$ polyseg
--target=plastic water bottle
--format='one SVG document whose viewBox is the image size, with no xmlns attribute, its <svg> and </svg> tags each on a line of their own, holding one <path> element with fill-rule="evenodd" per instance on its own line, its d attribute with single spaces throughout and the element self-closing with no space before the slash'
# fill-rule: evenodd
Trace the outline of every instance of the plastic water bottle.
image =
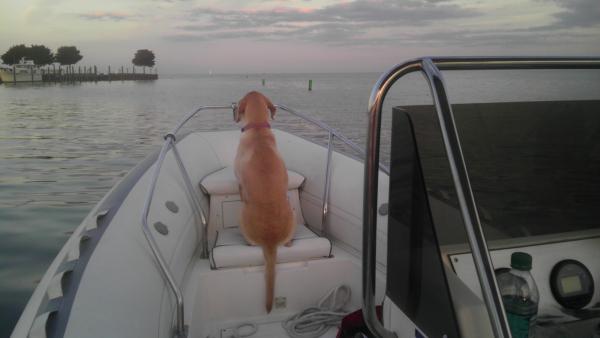
<svg viewBox="0 0 600 338">
<path fill-rule="evenodd" d="M 538 290 L 534 280 L 530 272 L 532 264 L 532 258 L 529 254 L 522 252 L 516 252 L 511 255 L 511 267 L 510 271 L 498 275 L 497 279 L 508 321 L 513 338 L 535 338 L 535 328 L 538 310 L 539 296 Z"/>
</svg>

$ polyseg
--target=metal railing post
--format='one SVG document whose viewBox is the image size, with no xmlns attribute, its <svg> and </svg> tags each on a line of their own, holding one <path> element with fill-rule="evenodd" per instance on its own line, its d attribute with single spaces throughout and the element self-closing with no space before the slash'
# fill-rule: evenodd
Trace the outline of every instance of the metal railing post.
<svg viewBox="0 0 600 338">
<path fill-rule="evenodd" d="M 142 214 L 142 230 L 148 242 L 153 255 L 159 264 L 159 269 L 164 279 L 166 280 L 176 299 L 176 322 L 175 337 L 180 338 L 185 338 L 187 335 L 187 326 L 185 325 L 184 314 L 184 304 L 182 294 L 177 285 L 170 270 L 161 253 L 148 225 L 148 218 L 149 212 L 161 167 L 167 152 L 171 144 L 171 140 L 167 139 L 163 144 L 158 158 L 156 162 L 151 183 L 144 206 Z M 172 137 L 173 136 L 167 136 L 167 138 Z"/>
<path fill-rule="evenodd" d="M 294 110 L 286 106 L 276 104 L 275 107 L 289 113 L 315 125 L 324 130 L 327 131 L 337 138 L 342 142 L 349 147 L 355 152 L 359 154 L 364 158 L 366 155 L 365 150 L 336 130 L 324 123 L 309 116 Z M 379 162 L 379 169 L 385 173 L 389 175 L 389 168 L 383 164 Z"/>
<path fill-rule="evenodd" d="M 423 69 L 429 84 L 435 107 L 454 184 L 461 213 L 471 248 L 474 261 L 484 300 L 488 308 L 494 311 L 488 311 L 493 330 L 497 338 L 509 338 L 511 335 L 502 301 L 495 278 L 495 273 L 477 210 L 466 167 L 451 107 L 447 97 L 443 78 L 439 70 L 430 59 L 423 59 Z"/>
<path fill-rule="evenodd" d="M 187 327 L 184 317 L 184 301 L 181 291 L 176 283 L 172 273 L 160 251 L 148 224 L 148 216 L 161 168 L 167 153 L 170 148 L 175 145 L 175 135 L 183 125 L 199 112 L 206 109 L 216 109 L 231 108 L 232 106 L 204 106 L 200 107 L 188 115 L 174 128 L 172 132 L 165 135 L 165 139 L 155 165 L 151 183 L 145 201 L 141 218 L 143 232 L 145 237 L 149 244 L 152 253 L 159 266 L 159 270 L 175 297 L 176 303 L 176 326 L 174 334 L 175 338 L 183 338 L 187 337 Z M 176 160 L 183 175 L 185 183 L 189 190 L 194 190 L 192 186 L 184 166 L 179 157 L 175 147 L 173 147 Z M 207 241 L 205 227 L 203 231 L 203 242 Z M 202 212 L 200 212 L 201 218 L 204 224 L 206 220 Z M 207 250 L 207 246 L 203 244 L 203 250 Z M 197 195 L 191 193 L 192 198 Z M 196 200 L 191 203 L 196 205 Z"/>
<path fill-rule="evenodd" d="M 386 329 L 377 317 L 375 309 L 375 286 L 376 264 L 377 218 L 378 173 L 381 117 L 383 102 L 388 91 L 398 78 L 406 74 L 420 69 L 419 63 L 414 61 L 405 64 L 396 66 L 379 78 L 371 93 L 368 114 L 368 130 L 366 144 L 365 159 L 364 182 L 363 211 L 363 239 L 362 262 L 362 309 L 365 322 L 370 331 L 378 337 L 389 338 L 396 338 L 396 334 Z"/>
<path fill-rule="evenodd" d="M 200 200 L 197 195 L 188 173 L 177 149 L 176 144 L 172 139 L 170 139 L 173 153 L 185 183 L 187 189 L 191 199 L 192 209 L 194 210 L 196 217 L 200 219 L 202 226 L 202 234 L 201 238 L 202 242 L 202 247 L 201 258 L 208 258 L 208 252 L 207 229 L 208 225 L 206 216 L 200 205 Z"/>
<path fill-rule="evenodd" d="M 330 131 L 328 135 L 328 139 L 327 158 L 326 165 L 325 180 L 323 196 L 322 211 L 322 230 L 323 232 L 326 225 L 326 221 L 329 209 L 329 197 L 331 182 L 330 183 L 331 171 L 331 162 L 334 144 L 333 146 L 334 134 Z"/>
</svg>

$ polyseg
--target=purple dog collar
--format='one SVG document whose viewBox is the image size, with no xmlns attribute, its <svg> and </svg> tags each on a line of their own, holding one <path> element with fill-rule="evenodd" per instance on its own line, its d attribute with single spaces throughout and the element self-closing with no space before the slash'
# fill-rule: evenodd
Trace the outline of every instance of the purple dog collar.
<svg viewBox="0 0 600 338">
<path fill-rule="evenodd" d="M 267 122 L 263 122 L 261 123 L 249 123 L 245 126 L 241 128 L 241 132 L 243 132 L 250 129 L 270 128 L 271 128 L 270 124 Z"/>
</svg>

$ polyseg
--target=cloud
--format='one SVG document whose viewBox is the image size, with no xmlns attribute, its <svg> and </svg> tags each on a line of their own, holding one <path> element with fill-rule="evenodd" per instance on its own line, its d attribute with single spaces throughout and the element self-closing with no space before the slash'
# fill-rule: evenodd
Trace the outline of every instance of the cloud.
<svg viewBox="0 0 600 338">
<path fill-rule="evenodd" d="M 551 0 L 563 9 L 554 15 L 556 21 L 552 24 L 547 27 L 549 28 L 570 28 L 600 26 L 600 2 L 597 0 Z"/>
<path fill-rule="evenodd" d="M 192 40 L 197 41 L 217 39 L 249 37 L 260 40 L 278 40 L 292 38 L 303 41 L 323 42 L 334 45 L 353 43 L 360 41 L 367 42 L 369 33 L 373 30 L 425 25 L 429 23 L 454 19 L 473 17 L 479 15 L 478 11 L 453 4 L 416 0 L 404 1 L 387 0 L 367 1 L 355 0 L 314 9 L 308 8 L 276 7 L 270 10 L 258 10 L 244 9 L 230 10 L 205 7 L 197 7 L 188 12 L 187 22 L 176 27 L 177 32 L 167 35 L 166 39 L 181 41 Z"/>
<path fill-rule="evenodd" d="M 129 14 L 121 12 L 97 11 L 93 12 L 78 14 L 79 17 L 86 20 L 109 21 L 121 21 L 131 19 L 136 16 Z"/>
<path fill-rule="evenodd" d="M 525 27 L 508 27 L 501 29 L 462 30 L 458 31 L 448 30 L 427 36 L 431 38 L 439 37 L 465 47 L 494 46 L 506 46 L 513 49 L 515 46 L 540 45 L 555 46 L 559 44 L 587 43 L 600 44 L 600 34 L 598 34 L 600 26 L 600 5 L 597 0 L 538 0 L 537 3 L 555 4 L 558 10 L 548 17 L 548 22 Z"/>
<path fill-rule="evenodd" d="M 556 32 L 551 30 L 531 29 L 508 29 L 501 31 L 492 29 L 474 30 L 466 30 L 462 29 L 458 30 L 448 29 L 450 30 L 420 33 L 412 35 L 406 35 L 402 37 L 402 42 L 407 45 L 412 45 L 416 46 L 421 45 L 439 45 L 468 47 L 491 47 L 500 49 L 504 47 L 509 55 L 517 48 L 540 45 L 555 45 L 560 41 L 566 40 L 571 43 L 577 40 L 598 40 L 599 38 L 597 34 L 585 32 L 570 32 L 566 31 L 557 36 Z"/>
<path fill-rule="evenodd" d="M 195 7 L 190 10 L 173 31 L 162 37 L 171 41 L 215 41 L 231 39 L 247 39 L 261 41 L 296 41 L 338 46 L 373 46 L 384 45 L 423 47 L 458 47 L 503 49 L 528 48 L 532 45 L 554 45 L 562 43 L 600 43 L 600 37 L 594 27 L 600 24 L 600 7 L 595 0 L 534 0 L 530 7 L 546 10 L 549 14 L 534 21 L 527 20 L 529 14 L 517 10 L 499 15 L 493 7 L 461 5 L 451 0 L 410 0 L 406 1 L 386 0 L 353 0 L 317 8 L 275 7 L 269 10 L 237 9 L 225 9 L 210 7 Z"/>
<path fill-rule="evenodd" d="M 388 23 L 396 26 L 414 23 L 420 23 L 457 18 L 471 17 L 478 14 L 478 11 L 452 4 L 442 4 L 412 0 L 406 1 L 385 0 L 371 1 L 363 1 L 355 0 L 332 5 L 317 9 L 306 8 L 277 7 L 270 10 L 228 10 L 200 7 L 190 11 L 191 18 L 208 17 L 210 21 L 220 24 L 225 28 L 239 27 L 241 25 L 248 27 L 260 27 L 276 23 L 337 22 L 355 22 Z"/>
</svg>

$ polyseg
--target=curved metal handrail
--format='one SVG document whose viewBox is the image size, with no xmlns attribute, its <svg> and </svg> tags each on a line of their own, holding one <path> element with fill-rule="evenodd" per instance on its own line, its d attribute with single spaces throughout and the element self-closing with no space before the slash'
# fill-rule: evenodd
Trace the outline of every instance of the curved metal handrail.
<svg viewBox="0 0 600 338">
<path fill-rule="evenodd" d="M 364 149 L 362 148 L 339 132 L 325 123 L 311 117 L 302 113 L 296 111 L 286 106 L 277 104 L 274 106 L 279 109 L 283 110 L 291 114 L 301 118 L 321 128 L 322 129 L 327 131 L 333 135 L 338 138 L 352 149 L 361 155 L 365 155 Z"/>
<path fill-rule="evenodd" d="M 142 229 L 146 239 L 150 245 L 151 250 L 156 260 L 159 264 L 161 274 L 168 284 L 175 296 L 176 300 L 177 321 L 176 326 L 175 337 L 182 338 L 187 337 L 187 328 L 184 321 L 184 306 L 182 294 L 173 277 L 171 272 L 158 248 L 158 246 L 152 234 L 148 225 L 148 218 L 149 210 L 161 167 L 167 152 L 170 146 L 170 142 L 165 142 L 162 147 L 154 168 L 153 176 L 142 214 Z"/>
<path fill-rule="evenodd" d="M 369 102 L 369 121 L 367 141 L 364 180 L 363 229 L 363 310 L 366 324 L 372 332 L 381 337 L 395 337 L 394 333 L 386 330 L 376 317 L 374 302 L 375 290 L 376 256 L 376 220 L 378 181 L 376 170 L 379 159 L 380 126 L 383 102 L 389 90 L 396 81 L 407 74 L 418 71 L 423 72 L 431 90 L 434 101 L 458 199 L 468 238 L 473 253 L 476 270 L 494 333 L 496 338 L 507 338 L 511 337 L 502 303 L 493 273 L 493 268 L 479 219 L 457 133 L 451 106 L 448 100 L 443 79 L 439 70 L 527 69 L 600 69 L 600 58 L 575 58 L 561 57 L 547 58 L 525 57 L 439 57 L 415 59 L 395 66 L 381 76 L 373 87 Z"/>
<path fill-rule="evenodd" d="M 331 167 L 331 161 L 333 150 L 333 146 L 334 138 L 336 137 L 353 150 L 364 158 L 367 153 L 355 143 L 336 130 L 324 123 L 309 116 L 282 105 L 274 105 L 279 109 L 283 110 L 291 114 L 301 118 L 319 127 L 324 130 L 328 131 L 327 156 L 324 188 L 322 200 L 322 215 L 321 224 L 323 229 L 326 225 L 327 218 L 329 211 L 329 202 Z M 383 164 L 379 162 L 379 169 L 386 174 L 389 175 L 389 168 Z"/>
<path fill-rule="evenodd" d="M 192 207 L 202 223 L 202 257 L 208 257 L 207 228 L 207 218 L 200 204 L 188 174 L 177 151 L 176 144 L 177 133 L 185 124 L 201 111 L 220 109 L 235 109 L 237 105 L 233 103 L 229 105 L 202 106 L 186 115 L 171 131 L 164 136 L 165 141 L 162 146 L 155 166 L 150 186 L 145 201 L 141 217 L 142 229 L 145 237 L 148 242 L 154 257 L 158 263 L 161 274 L 166 281 L 175 297 L 176 303 L 176 326 L 174 335 L 178 338 L 183 338 L 187 336 L 187 326 L 184 319 L 184 303 L 181 291 L 174 279 L 173 275 L 159 249 L 155 239 L 148 224 L 148 217 L 160 171 L 168 150 L 173 149 L 174 155 L 188 191 L 192 199 Z M 325 221 L 328 209 L 328 200 L 330 181 L 330 165 L 333 142 L 333 137 L 337 137 L 345 144 L 355 151 L 364 156 L 364 150 L 336 130 L 326 124 L 304 114 L 282 105 L 275 105 L 276 107 L 293 115 L 301 118 L 329 132 L 328 153 L 323 200 L 323 221 Z M 389 175 L 389 170 L 385 165 L 380 164 L 380 169 Z"/>
<path fill-rule="evenodd" d="M 168 284 L 176 300 L 176 326 L 174 334 L 175 338 L 183 338 L 187 337 L 187 329 L 184 318 L 184 303 L 182 294 L 166 262 L 159 249 L 155 239 L 148 225 L 148 217 L 156 186 L 162 165 L 168 151 L 171 147 L 175 147 L 176 135 L 186 122 L 202 110 L 211 109 L 221 109 L 232 108 L 231 104 L 230 106 L 203 106 L 190 113 L 170 132 L 164 136 L 165 141 L 162 146 L 157 160 L 155 166 L 150 186 L 146 198 L 141 218 L 143 234 L 148 242 L 154 257 L 158 263 L 161 274 Z M 203 229 L 203 235 L 207 225 L 204 213 L 195 202 L 192 202 L 193 208 L 198 208 L 202 217 Z M 203 236 L 203 252 L 207 251 L 206 236 Z M 187 173 L 182 170 L 187 185 L 189 185 L 189 177 L 186 178 Z M 180 169 L 184 168 L 180 164 Z"/>
</svg>

